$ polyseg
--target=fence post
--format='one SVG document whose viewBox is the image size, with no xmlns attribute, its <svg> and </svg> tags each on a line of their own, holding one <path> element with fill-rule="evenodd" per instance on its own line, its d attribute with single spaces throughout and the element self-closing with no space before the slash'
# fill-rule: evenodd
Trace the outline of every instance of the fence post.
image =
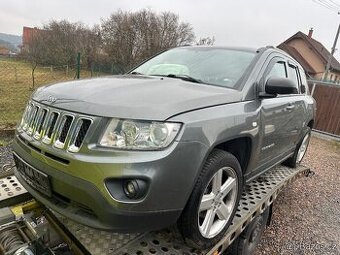
<svg viewBox="0 0 340 255">
<path fill-rule="evenodd" d="M 78 52 L 77 55 L 77 79 L 81 78 L 80 77 L 80 52 Z"/>
</svg>

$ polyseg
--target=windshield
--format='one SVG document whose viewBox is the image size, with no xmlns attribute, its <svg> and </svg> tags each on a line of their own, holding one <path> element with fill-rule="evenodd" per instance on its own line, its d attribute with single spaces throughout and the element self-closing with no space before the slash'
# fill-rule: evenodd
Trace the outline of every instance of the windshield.
<svg viewBox="0 0 340 255">
<path fill-rule="evenodd" d="M 180 78 L 189 81 L 193 81 L 231 88 L 237 88 L 237 82 L 242 76 L 254 57 L 255 53 L 246 51 L 235 50 L 219 48 L 199 47 L 189 47 L 187 48 L 178 48 L 172 49 L 158 55 L 144 63 L 132 71 L 130 73 L 157 76 L 168 76 L 174 78 Z"/>
</svg>

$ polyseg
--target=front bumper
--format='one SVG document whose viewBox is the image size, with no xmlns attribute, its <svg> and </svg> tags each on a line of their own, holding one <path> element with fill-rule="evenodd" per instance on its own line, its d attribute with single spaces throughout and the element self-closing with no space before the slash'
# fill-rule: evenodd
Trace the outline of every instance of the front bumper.
<svg viewBox="0 0 340 255">
<path fill-rule="evenodd" d="M 27 183 L 16 169 L 15 174 L 24 187 L 39 201 L 57 212 L 82 224 L 101 229 L 108 229 L 121 232 L 136 232 L 163 228 L 176 222 L 189 197 L 205 154 L 205 148 L 199 143 L 186 143 L 176 142 L 164 151 L 142 152 L 118 152 L 108 158 L 108 152 L 99 153 L 97 150 L 94 155 L 74 154 L 66 152 L 59 154 L 51 148 L 42 146 L 33 140 L 29 141 L 24 138 L 20 138 L 20 134 L 16 134 L 13 148 L 16 156 L 29 165 L 48 175 L 51 181 L 52 191 L 52 197 L 48 197 L 36 190 Z M 105 186 L 104 181 L 109 178 L 133 178 L 147 179 L 149 184 L 147 193 L 143 199 L 136 201 L 119 201 L 112 197 Z M 65 159 L 65 162 L 61 162 L 45 155 L 57 154 L 61 158 Z M 32 149 L 39 147 L 39 151 Z"/>
</svg>

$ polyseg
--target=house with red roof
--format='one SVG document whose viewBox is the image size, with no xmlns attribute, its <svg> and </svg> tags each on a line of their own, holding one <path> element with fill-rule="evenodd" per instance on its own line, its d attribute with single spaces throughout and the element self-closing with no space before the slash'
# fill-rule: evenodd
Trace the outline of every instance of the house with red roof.
<svg viewBox="0 0 340 255">
<path fill-rule="evenodd" d="M 300 31 L 295 34 L 279 45 L 277 47 L 283 50 L 289 54 L 293 57 L 302 65 L 310 79 L 322 80 L 325 79 L 331 82 L 340 83 L 340 64 L 321 43 L 313 38 L 313 29 L 310 29 L 308 35 L 305 34 Z M 328 73 L 327 78 L 325 72 L 326 66 L 329 59 L 330 59 L 330 69 Z"/>
</svg>

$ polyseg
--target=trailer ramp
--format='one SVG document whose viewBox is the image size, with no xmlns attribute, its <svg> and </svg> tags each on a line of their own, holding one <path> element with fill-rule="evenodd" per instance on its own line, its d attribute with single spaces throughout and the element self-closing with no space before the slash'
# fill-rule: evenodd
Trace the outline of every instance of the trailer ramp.
<svg viewBox="0 0 340 255">
<path fill-rule="evenodd" d="M 267 207 L 271 205 L 278 195 L 281 190 L 288 184 L 300 177 L 307 176 L 310 172 L 309 168 L 304 166 L 300 166 L 294 169 L 280 165 L 263 174 L 253 181 L 246 185 L 243 193 L 235 216 L 231 225 L 225 235 L 214 247 L 207 250 L 197 250 L 189 247 L 182 238 L 175 227 L 153 232 L 136 234 L 122 234 L 105 231 L 97 230 L 77 223 L 56 213 L 53 213 L 60 222 L 84 247 L 90 254 L 97 255 L 151 255 L 168 254 L 199 255 L 204 254 L 213 255 L 220 254 L 226 250 L 230 245 L 256 216 L 260 215 Z"/>
</svg>

